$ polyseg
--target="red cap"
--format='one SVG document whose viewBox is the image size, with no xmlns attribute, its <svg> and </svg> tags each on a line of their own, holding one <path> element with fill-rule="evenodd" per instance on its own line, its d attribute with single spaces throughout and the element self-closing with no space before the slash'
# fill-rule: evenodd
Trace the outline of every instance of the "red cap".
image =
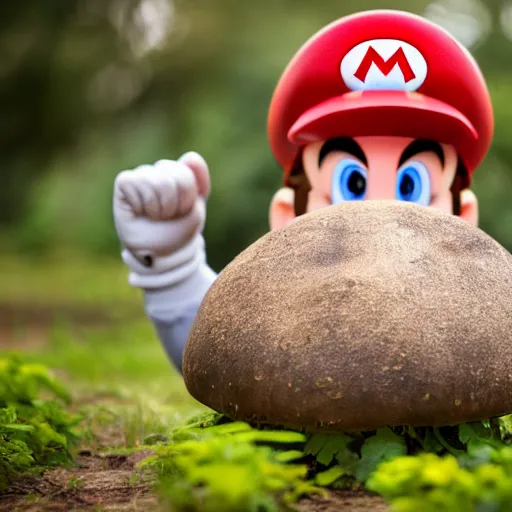
<svg viewBox="0 0 512 512">
<path fill-rule="evenodd" d="M 467 186 L 473 172 L 486 155 L 493 135 L 493 111 L 488 89 L 476 62 L 466 49 L 442 28 L 418 16 L 400 11 L 380 10 L 363 12 L 343 18 L 329 25 L 314 36 L 301 48 L 286 68 L 276 88 L 269 110 L 268 131 L 272 151 L 288 177 L 301 146 L 311 142 L 344 136 L 399 136 L 431 139 L 454 146 L 468 171 Z"/>
</svg>

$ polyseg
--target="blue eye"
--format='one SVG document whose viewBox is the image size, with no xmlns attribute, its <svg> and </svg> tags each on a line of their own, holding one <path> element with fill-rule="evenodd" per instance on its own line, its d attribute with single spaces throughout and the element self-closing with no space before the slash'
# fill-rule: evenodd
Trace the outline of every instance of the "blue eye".
<svg viewBox="0 0 512 512">
<path fill-rule="evenodd" d="M 430 175 L 425 165 L 419 162 L 411 162 L 406 164 L 404 168 L 399 170 L 397 174 L 396 191 L 396 199 L 416 203 L 425 206 L 430 205 L 431 193 Z"/>
<path fill-rule="evenodd" d="M 331 198 L 333 205 L 347 201 L 363 200 L 366 192 L 367 176 L 367 172 L 356 160 L 348 159 L 344 159 L 338 163 L 333 173 L 331 189 Z"/>
</svg>

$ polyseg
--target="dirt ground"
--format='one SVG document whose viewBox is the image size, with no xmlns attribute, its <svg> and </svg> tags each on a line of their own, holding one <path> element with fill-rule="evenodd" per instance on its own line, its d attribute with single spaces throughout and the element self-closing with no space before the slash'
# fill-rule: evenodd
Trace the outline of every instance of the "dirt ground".
<svg viewBox="0 0 512 512">
<path fill-rule="evenodd" d="M 376 512 L 384 512 L 390 509 L 381 498 L 369 495 L 361 491 L 338 491 L 330 493 L 328 499 L 310 498 L 302 500 L 295 508 L 300 512 L 337 512 L 335 511 L 365 512 L 369 511 Z"/>
<path fill-rule="evenodd" d="M 99 308 L 70 306 L 65 304 L 46 306 L 38 303 L 32 304 L 14 304 L 0 301 L 0 349 L 5 350 L 33 350 L 42 348 L 47 342 L 48 334 L 59 319 L 65 319 L 67 328 L 81 328 L 94 329 L 104 327 L 116 322 L 128 321 L 133 313 L 129 310 L 121 315 L 114 316 Z"/>
<path fill-rule="evenodd" d="M 162 511 L 155 496 L 151 492 L 148 485 L 143 482 L 131 482 L 135 466 L 145 454 L 101 457 L 82 454 L 77 457 L 77 467 L 72 469 L 58 469 L 48 472 L 41 477 L 27 478 L 18 482 L 6 493 L 0 496 L 0 512 L 6 512 L 92 511 L 130 512 L 135 511 L 158 512 Z M 294 507 L 300 512 L 335 512 L 339 511 L 364 512 L 383 512 L 389 510 L 380 498 L 368 495 L 361 491 L 337 491 L 330 493 L 329 498 L 305 498 Z"/>
<path fill-rule="evenodd" d="M 131 482 L 136 464 L 145 457 L 145 453 L 139 453 L 128 456 L 100 456 L 83 452 L 76 458 L 76 467 L 68 469 L 57 469 L 50 471 L 39 477 L 27 478 L 17 482 L 8 492 L 0 496 L 0 511 L 61 511 L 74 510 L 144 511 L 159 510 L 156 498 L 152 496 L 147 485 L 142 482 Z"/>
<path fill-rule="evenodd" d="M 77 467 L 70 469 L 58 469 L 50 471 L 39 477 L 27 478 L 16 483 L 9 491 L 0 497 L 0 512 L 37 511 L 47 512 L 54 511 L 98 511 L 129 512 L 136 511 L 158 512 L 162 510 L 156 498 L 151 492 L 147 483 L 139 481 L 131 482 L 135 466 L 147 454 L 139 453 L 127 456 L 97 456 L 84 452 L 77 457 Z M 364 512 L 383 512 L 389 510 L 380 498 L 369 495 L 361 491 L 337 491 L 330 493 L 329 498 L 305 498 L 294 507 L 300 512 L 335 512 L 339 511 Z"/>
<path fill-rule="evenodd" d="M 105 456 L 94 455 L 88 452 L 83 452 L 76 458 L 76 467 L 68 469 L 57 469 L 50 471 L 39 477 L 27 478 L 18 482 L 6 493 L 0 496 L 0 512 L 37 511 L 47 512 L 54 511 L 97 511 L 130 512 L 134 511 L 163 512 L 148 484 L 140 480 L 132 482 L 136 465 L 149 454 L 142 452 L 126 456 L 113 455 Z M 361 491 L 334 491 L 327 498 L 314 497 L 302 499 L 295 507 L 298 512 L 335 512 L 339 511 L 364 512 L 384 512 L 389 509 L 380 498 L 369 495 Z"/>
<path fill-rule="evenodd" d="M 133 511 L 156 512 L 161 510 L 156 497 L 151 491 L 149 484 L 139 480 L 132 482 L 136 466 L 148 453 L 141 452 L 126 456 L 112 455 L 100 455 L 87 451 L 82 451 L 76 456 L 76 466 L 67 469 L 61 468 L 49 471 L 41 476 L 22 479 L 13 484 L 7 492 L 0 495 L 0 512 L 37 511 L 101 511 L 124 512 Z M 53 318 L 52 312 L 37 308 L 24 309 L 10 307 L 6 304 L 0 304 L 0 347 L 4 350 L 30 350 L 38 348 L 44 344 Z M 331 493 L 327 499 L 316 497 L 303 499 L 295 508 L 300 512 L 334 512 L 343 511 L 364 512 L 368 511 L 381 512 L 389 510 L 380 498 L 369 495 L 361 491 L 337 491 Z M 66 316 L 76 326 L 85 325 L 91 328 L 110 321 L 101 311 L 68 310 Z M 19 331 L 19 325 L 23 325 L 23 332 Z"/>
</svg>

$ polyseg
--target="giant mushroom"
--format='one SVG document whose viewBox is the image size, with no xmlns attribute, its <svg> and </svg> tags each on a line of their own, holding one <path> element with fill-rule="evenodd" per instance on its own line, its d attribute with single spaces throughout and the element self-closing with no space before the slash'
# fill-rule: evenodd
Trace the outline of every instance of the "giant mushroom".
<svg viewBox="0 0 512 512">
<path fill-rule="evenodd" d="M 249 247 L 221 272 L 203 301 L 185 347 L 183 369 L 187 389 L 200 402 L 235 419 L 319 431 L 369 430 L 393 425 L 444 426 L 485 419 L 512 412 L 512 256 L 490 236 L 461 219 L 429 208 L 393 201 L 363 201 L 332 206 L 306 215 L 281 230 L 270 232 Z"/>
</svg>

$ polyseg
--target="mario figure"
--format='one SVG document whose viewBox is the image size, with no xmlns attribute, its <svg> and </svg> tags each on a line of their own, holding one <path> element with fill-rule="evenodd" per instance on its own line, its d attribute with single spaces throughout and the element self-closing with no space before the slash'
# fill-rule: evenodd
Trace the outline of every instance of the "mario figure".
<svg viewBox="0 0 512 512">
<path fill-rule="evenodd" d="M 493 113 L 489 94 L 480 70 L 471 55 L 443 29 L 418 16 L 402 11 L 365 11 L 342 18 L 320 31 L 299 50 L 282 75 L 271 102 L 268 123 L 268 134 L 272 151 L 284 170 L 285 187 L 278 191 L 270 204 L 270 229 L 280 229 L 302 214 L 345 201 L 392 199 L 413 202 L 458 215 L 476 226 L 478 219 L 477 199 L 469 189 L 472 175 L 487 153 L 493 133 Z M 199 305 L 216 275 L 207 265 L 202 234 L 210 182 L 207 164 L 198 153 L 187 153 L 176 161 L 165 160 L 120 173 L 115 181 L 114 214 L 116 228 L 123 247 L 123 261 L 131 268 L 130 283 L 144 290 L 146 309 L 172 361 L 180 369 L 183 348 Z"/>
</svg>

